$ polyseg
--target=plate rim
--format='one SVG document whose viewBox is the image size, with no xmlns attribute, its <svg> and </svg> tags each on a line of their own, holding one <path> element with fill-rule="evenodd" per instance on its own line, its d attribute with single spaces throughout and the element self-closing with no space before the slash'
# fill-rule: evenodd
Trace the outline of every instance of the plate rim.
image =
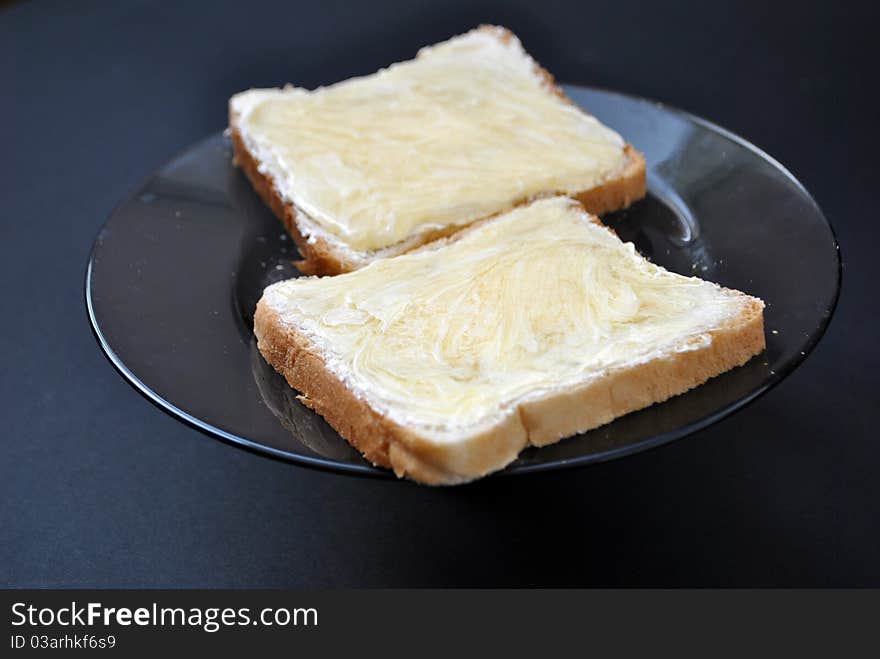
<svg viewBox="0 0 880 659">
<path fill-rule="evenodd" d="M 759 387 L 729 404 L 690 423 L 640 441 L 590 455 L 522 465 L 510 465 L 487 476 L 512 476 L 575 468 L 604 462 L 651 450 L 689 436 L 734 414 L 767 393 L 792 374 L 812 353 L 825 334 L 836 312 L 843 283 L 844 261 L 834 224 L 801 181 L 782 163 L 752 142 L 712 121 L 667 103 L 629 93 L 603 87 L 562 83 L 563 90 L 574 89 L 621 97 L 668 112 L 716 133 L 742 147 L 769 163 L 795 185 L 814 207 L 829 229 L 837 261 L 833 299 L 826 314 L 811 334 L 801 353 L 774 373 Z M 401 481 L 391 470 L 375 466 L 364 459 L 363 464 L 342 463 L 328 458 L 290 453 L 226 431 L 183 410 L 154 391 L 129 369 L 108 343 L 96 318 L 91 292 L 93 263 L 102 233 L 119 211 L 137 197 L 143 189 L 164 167 L 226 133 L 225 129 L 211 134 L 177 152 L 141 179 L 113 208 L 99 228 L 90 248 L 84 274 L 83 293 L 90 328 L 103 354 L 125 381 L 150 402 L 168 415 L 210 437 L 235 447 L 275 460 L 338 474 Z"/>
</svg>

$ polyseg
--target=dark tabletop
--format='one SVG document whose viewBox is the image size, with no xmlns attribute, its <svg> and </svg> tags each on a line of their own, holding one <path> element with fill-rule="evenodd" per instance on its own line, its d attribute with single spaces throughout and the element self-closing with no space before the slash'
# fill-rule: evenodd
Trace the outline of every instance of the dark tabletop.
<svg viewBox="0 0 880 659">
<path fill-rule="evenodd" d="M 877 11 L 843 3 L 773 7 L 774 3 L 578 2 L 274 3 L 253 1 L 219 3 L 26 3 L 0 8 L 2 195 L 2 449 L 0 456 L 0 586 L 199 587 L 474 585 L 880 585 L 880 481 L 878 307 L 878 144 L 875 66 Z M 485 481 L 455 489 L 434 489 L 313 471 L 230 447 L 184 426 L 147 402 L 116 373 L 95 344 L 82 302 L 84 270 L 92 241 L 110 211 L 136 184 L 183 148 L 225 127 L 227 98 L 237 90 L 291 82 L 310 87 L 369 72 L 482 22 L 498 22 L 516 31 L 533 55 L 562 81 L 607 87 L 653 98 L 706 117 L 747 138 L 784 163 L 814 195 L 836 228 L 844 261 L 844 283 L 836 316 L 817 350 L 787 381 L 733 417 L 682 441 L 626 459 L 571 471 Z"/>
</svg>

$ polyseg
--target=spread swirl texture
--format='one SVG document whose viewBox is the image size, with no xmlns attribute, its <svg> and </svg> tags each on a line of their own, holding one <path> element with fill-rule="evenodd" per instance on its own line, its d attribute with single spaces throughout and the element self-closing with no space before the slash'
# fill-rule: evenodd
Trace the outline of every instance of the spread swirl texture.
<svg viewBox="0 0 880 659">
<path fill-rule="evenodd" d="M 443 434 L 464 427 L 493 421 L 519 401 L 602 376 L 612 369 L 648 361 L 662 354 L 704 347 L 712 340 L 711 333 L 741 311 L 747 297 L 705 281 L 672 273 L 648 261 L 569 199 L 554 197 L 523 206 L 464 232 L 449 244 L 375 262 L 358 271 L 334 277 L 293 279 L 267 288 L 264 299 L 285 321 L 310 338 L 333 372 L 390 418 Z"/>
<path fill-rule="evenodd" d="M 478 30 L 421 51 L 417 57 L 370 75 L 312 91 L 295 88 L 249 92 L 239 98 L 240 130 L 251 151 L 267 164 L 282 195 L 311 220 L 354 250 L 379 250 L 426 231 L 464 224 L 506 210 L 523 201 L 546 194 L 572 194 L 592 188 L 617 175 L 627 164 L 623 138 L 551 90 L 515 37 L 504 39 L 490 31 Z"/>
</svg>

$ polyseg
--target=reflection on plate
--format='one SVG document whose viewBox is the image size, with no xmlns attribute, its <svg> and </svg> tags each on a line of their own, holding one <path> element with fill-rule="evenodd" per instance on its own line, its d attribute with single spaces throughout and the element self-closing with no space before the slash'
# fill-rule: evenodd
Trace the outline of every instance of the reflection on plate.
<svg viewBox="0 0 880 659">
<path fill-rule="evenodd" d="M 318 455 L 332 461 L 360 459 L 358 452 L 339 436 L 322 418 L 300 402 L 298 394 L 262 357 L 257 349 L 256 340 L 251 340 L 251 363 L 253 376 L 264 402 L 286 430 L 298 441 Z"/>
</svg>

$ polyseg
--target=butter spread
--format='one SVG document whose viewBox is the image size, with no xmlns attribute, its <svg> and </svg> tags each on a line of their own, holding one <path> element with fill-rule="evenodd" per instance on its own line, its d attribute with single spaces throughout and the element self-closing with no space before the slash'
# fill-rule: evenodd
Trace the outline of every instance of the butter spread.
<svg viewBox="0 0 880 659">
<path fill-rule="evenodd" d="M 544 194 L 569 194 L 589 189 L 616 175 L 625 165 L 624 141 L 618 134 L 545 88 L 532 60 L 514 37 L 506 42 L 490 31 L 474 31 L 421 51 L 414 60 L 399 63 L 370 76 L 356 78 L 312 91 L 297 88 L 249 91 L 239 96 L 239 127 L 247 143 L 264 162 L 272 163 L 273 175 L 282 195 L 317 225 L 353 249 L 365 252 L 385 248 L 426 230 L 466 223 L 513 207 L 516 203 Z"/>
<path fill-rule="evenodd" d="M 661 353 L 690 350 L 710 344 L 710 332 L 738 314 L 748 298 L 699 279 L 677 275 L 649 262 L 567 199 L 557 196 L 520 207 L 472 229 L 450 244 L 374 262 L 355 272 L 334 277 L 293 279 L 266 288 L 265 302 L 310 339 L 324 357 L 328 367 L 374 407 L 396 421 L 432 431 L 441 438 L 459 428 L 488 423 L 509 412 L 517 402 L 604 375 L 609 369 L 647 361 Z"/>
</svg>

